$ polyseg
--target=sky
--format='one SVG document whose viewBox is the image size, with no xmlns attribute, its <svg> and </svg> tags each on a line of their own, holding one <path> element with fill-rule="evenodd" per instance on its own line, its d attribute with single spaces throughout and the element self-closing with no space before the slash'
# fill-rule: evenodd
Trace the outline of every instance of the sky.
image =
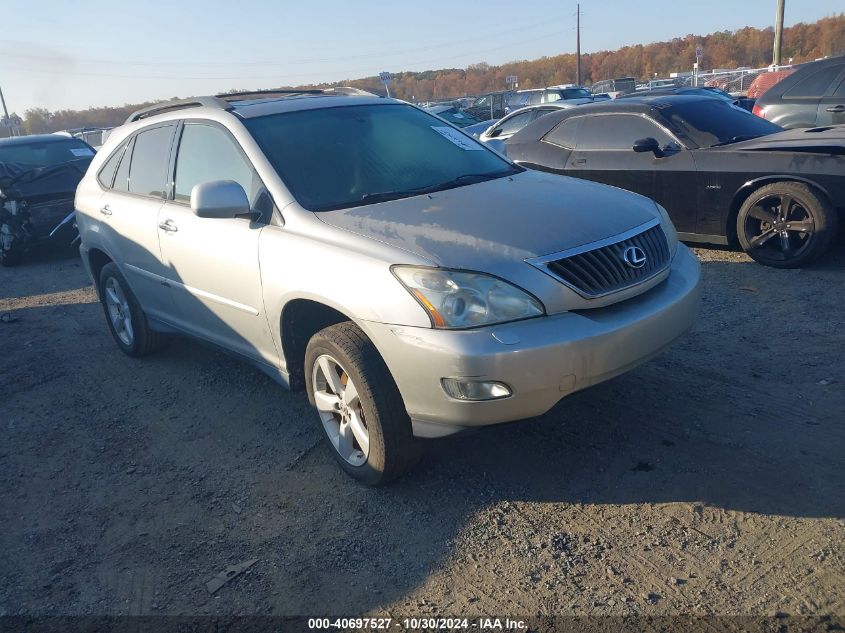
<svg viewBox="0 0 845 633">
<path fill-rule="evenodd" d="M 575 0 L 534 0 L 528 4 L 514 0 L 459 1 L 429 0 L 378 2 L 371 0 L 268 1 L 240 0 L 148 0 L 132 2 L 121 0 L 3 0 L 3 36 L 0 40 L 0 82 L 9 110 L 21 113 L 29 108 L 74 109 L 245 89 L 337 81 L 375 75 L 382 71 L 418 71 L 450 67 L 459 68 L 482 61 L 495 64 L 575 51 Z M 582 0 L 582 52 L 612 50 L 625 45 L 661 41 L 692 33 L 701 35 L 720 30 L 773 26 L 777 0 Z M 845 11 L 844 0 L 786 0 L 786 26 Z"/>
</svg>

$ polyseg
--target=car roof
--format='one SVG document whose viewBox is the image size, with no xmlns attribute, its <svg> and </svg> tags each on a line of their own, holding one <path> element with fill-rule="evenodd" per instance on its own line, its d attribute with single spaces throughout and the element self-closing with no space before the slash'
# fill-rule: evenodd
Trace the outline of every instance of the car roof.
<svg viewBox="0 0 845 633">
<path fill-rule="evenodd" d="M 30 135 L 0 139 L 0 146 L 13 146 L 26 145 L 32 143 L 38 143 L 65 142 L 69 140 L 84 142 L 69 136 L 54 134 L 38 134 L 36 135 Z"/>
<path fill-rule="evenodd" d="M 596 114 L 626 113 L 641 114 L 649 114 L 655 111 L 675 105 L 704 102 L 711 103 L 726 103 L 708 96 L 663 94 L 659 95 L 650 95 L 619 99 L 596 101 L 548 114 L 535 120 L 512 137 L 509 142 L 515 137 L 520 137 L 521 141 L 527 142 L 537 140 L 565 119 L 578 116 L 586 116 Z"/>
<path fill-rule="evenodd" d="M 170 114 L 196 108 L 237 114 L 241 119 L 293 111 L 350 105 L 361 105 L 388 102 L 399 103 L 399 101 L 384 98 L 359 89 L 346 87 L 324 89 L 293 89 L 267 90 L 227 93 L 210 96 L 204 96 L 187 99 L 161 102 L 134 112 L 127 119 L 123 124 L 128 124 L 165 114 Z"/>
</svg>

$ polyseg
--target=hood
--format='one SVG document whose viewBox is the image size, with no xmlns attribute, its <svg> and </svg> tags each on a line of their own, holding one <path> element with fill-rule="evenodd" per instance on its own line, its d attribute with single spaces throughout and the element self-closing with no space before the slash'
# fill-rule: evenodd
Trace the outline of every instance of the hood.
<svg viewBox="0 0 845 633">
<path fill-rule="evenodd" d="M 792 129 L 721 147 L 725 149 L 739 151 L 786 151 L 840 154 L 845 154 L 845 126 L 827 126 L 805 129 Z"/>
<path fill-rule="evenodd" d="M 656 217 L 655 204 L 647 198 L 619 189 L 582 180 L 534 171 L 526 171 L 512 176 L 434 193 L 360 207 L 316 213 L 317 217 L 329 225 L 414 253 L 440 266 L 489 272 L 512 279 L 510 272 L 525 269 L 524 259 L 556 252 L 606 238 L 627 231 Z"/>
</svg>

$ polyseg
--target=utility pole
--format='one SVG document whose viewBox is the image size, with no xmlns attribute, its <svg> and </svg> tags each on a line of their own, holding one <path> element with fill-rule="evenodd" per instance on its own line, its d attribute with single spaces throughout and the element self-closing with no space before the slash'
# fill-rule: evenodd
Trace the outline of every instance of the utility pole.
<svg viewBox="0 0 845 633">
<path fill-rule="evenodd" d="M 582 85 L 581 78 L 581 58 L 580 35 L 580 3 L 577 4 L 576 19 L 576 32 L 577 30 L 576 39 L 576 83 L 579 87 Z"/>
<path fill-rule="evenodd" d="M 4 115 L 4 121 L 6 121 L 9 126 L 9 137 L 14 136 L 13 128 L 11 126 L 11 122 L 9 118 L 8 112 L 5 101 L 2 91 L 2 88 L 0 88 L 0 102 L 2 102 L 2 106 Z"/>
<path fill-rule="evenodd" d="M 0 88 L 0 102 L 2 102 L 3 112 L 4 112 L 4 116 L 8 119 L 9 116 L 4 97 L 3 98 L 2 88 Z"/>
<path fill-rule="evenodd" d="M 785 5 L 785 0 L 777 0 L 777 9 L 775 31 L 774 41 L 773 62 L 773 66 L 780 66 L 782 62 L 782 54 L 783 32 Z"/>
</svg>

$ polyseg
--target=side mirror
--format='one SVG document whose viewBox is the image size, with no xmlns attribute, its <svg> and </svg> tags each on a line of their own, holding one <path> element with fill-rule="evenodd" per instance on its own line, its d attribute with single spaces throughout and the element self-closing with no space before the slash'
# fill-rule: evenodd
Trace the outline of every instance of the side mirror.
<svg viewBox="0 0 845 633">
<path fill-rule="evenodd" d="M 249 201 L 243 188 L 236 182 L 229 180 L 220 180 L 201 183 L 194 186 L 191 192 L 191 208 L 197 217 L 221 219 L 231 218 L 251 212 Z"/>
<path fill-rule="evenodd" d="M 662 157 L 663 153 L 657 140 L 653 138 L 649 137 L 642 139 L 636 140 L 632 148 L 634 152 L 641 153 L 652 152 L 657 157 Z"/>
<path fill-rule="evenodd" d="M 490 127 L 485 134 L 490 138 L 494 138 L 498 136 L 502 133 L 502 128 L 498 128 L 494 129 L 491 125 L 491 129 Z"/>
</svg>

